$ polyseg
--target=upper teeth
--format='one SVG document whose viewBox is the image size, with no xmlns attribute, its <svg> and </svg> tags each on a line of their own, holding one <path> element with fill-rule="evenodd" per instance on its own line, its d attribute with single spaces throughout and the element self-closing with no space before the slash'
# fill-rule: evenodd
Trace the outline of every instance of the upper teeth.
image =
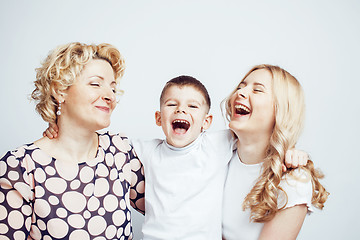
<svg viewBox="0 0 360 240">
<path fill-rule="evenodd" d="M 178 122 L 181 123 L 188 124 L 188 122 L 184 120 L 175 120 L 172 122 L 176 123 Z"/>
<path fill-rule="evenodd" d="M 243 105 L 238 104 L 240 105 L 235 105 L 236 110 L 237 109 L 241 109 L 247 112 L 250 112 L 250 109 L 247 107 Z"/>
</svg>

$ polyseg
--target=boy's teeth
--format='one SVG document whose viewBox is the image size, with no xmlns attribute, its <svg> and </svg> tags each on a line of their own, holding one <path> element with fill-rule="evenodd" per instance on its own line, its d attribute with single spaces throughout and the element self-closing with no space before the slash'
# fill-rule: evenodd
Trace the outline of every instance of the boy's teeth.
<svg viewBox="0 0 360 240">
<path fill-rule="evenodd" d="M 186 125 L 187 121 L 181 120 L 180 120 L 175 120 L 174 123 L 185 123 Z"/>
<path fill-rule="evenodd" d="M 172 122 L 172 126 L 174 130 L 181 130 L 179 129 L 185 130 L 185 132 L 189 129 L 190 125 L 190 123 L 189 122 L 185 120 L 182 120 L 178 119 L 180 120 L 175 120 Z"/>
</svg>

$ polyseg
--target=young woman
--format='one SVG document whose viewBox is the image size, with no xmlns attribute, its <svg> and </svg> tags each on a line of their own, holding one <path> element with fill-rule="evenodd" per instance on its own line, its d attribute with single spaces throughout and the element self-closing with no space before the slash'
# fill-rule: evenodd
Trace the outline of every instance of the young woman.
<svg viewBox="0 0 360 240">
<path fill-rule="evenodd" d="M 260 65 L 252 68 L 226 100 L 225 105 L 230 128 L 238 139 L 237 150 L 229 164 L 229 170 L 225 186 L 223 208 L 223 238 L 227 240 L 238 239 L 295 239 L 300 230 L 306 214 L 312 211 L 312 205 L 322 209 L 327 198 L 328 193 L 320 183 L 318 179 L 324 177 L 319 171 L 315 170 L 313 164 L 310 160 L 306 166 L 292 171 L 282 172 L 282 166 L 285 156 L 286 150 L 295 146 L 303 125 L 305 108 L 303 91 L 299 83 L 291 74 L 277 66 L 267 65 Z"/>
<path fill-rule="evenodd" d="M 12 151 L 7 152 L 0 160 L 1 171 L 0 218 L 0 233 L 3 239 L 94 239 L 98 236 L 102 239 L 132 239 L 130 204 L 140 210 L 144 210 L 144 179 L 142 167 L 126 137 L 110 133 L 98 134 L 96 131 L 109 126 L 111 114 L 116 105 L 116 90 L 124 69 L 124 61 L 118 50 L 109 44 L 89 45 L 78 43 L 71 43 L 59 47 L 51 52 L 37 71 L 37 78 L 32 96 L 37 103 L 36 108 L 44 120 L 50 123 L 55 121 L 58 126 L 58 135 L 56 139 L 43 138 Z"/>
</svg>

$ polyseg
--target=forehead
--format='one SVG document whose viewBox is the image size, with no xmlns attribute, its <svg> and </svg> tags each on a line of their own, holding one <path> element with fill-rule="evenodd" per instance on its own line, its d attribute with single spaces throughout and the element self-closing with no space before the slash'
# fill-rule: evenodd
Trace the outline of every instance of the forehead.
<svg viewBox="0 0 360 240">
<path fill-rule="evenodd" d="M 181 86 L 173 85 L 166 90 L 163 101 L 165 102 L 169 100 L 196 101 L 200 103 L 205 103 L 205 97 L 202 92 L 197 89 L 196 87 L 189 85 Z"/>
<path fill-rule="evenodd" d="M 115 74 L 112 67 L 106 60 L 100 59 L 91 59 L 84 67 L 81 72 L 80 75 L 85 76 L 93 76 L 91 75 L 97 76 L 101 76 L 99 77 L 114 79 L 115 75 L 113 74 Z"/>
<path fill-rule="evenodd" d="M 248 83 L 246 84 L 255 83 L 259 83 L 264 85 L 265 86 L 271 86 L 272 82 L 272 77 L 271 73 L 267 70 L 263 69 L 257 69 L 249 74 L 240 84 L 243 83 Z"/>
</svg>

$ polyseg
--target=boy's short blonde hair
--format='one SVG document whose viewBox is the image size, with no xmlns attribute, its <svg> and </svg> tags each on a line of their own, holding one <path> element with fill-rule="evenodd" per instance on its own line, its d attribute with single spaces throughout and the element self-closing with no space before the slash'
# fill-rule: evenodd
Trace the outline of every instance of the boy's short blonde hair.
<svg viewBox="0 0 360 240">
<path fill-rule="evenodd" d="M 73 85 L 75 80 L 80 74 L 86 64 L 93 59 L 102 59 L 107 61 L 113 69 L 116 82 L 118 85 L 120 78 L 124 75 L 125 64 L 124 59 L 118 50 L 112 45 L 104 43 L 97 45 L 89 45 L 77 42 L 74 42 L 59 46 L 50 52 L 40 67 L 36 69 L 36 81 L 34 81 L 35 87 L 30 97 L 36 101 L 36 110 L 46 122 L 56 122 L 57 115 L 55 113 L 58 103 L 54 97 L 57 91 L 63 91 Z"/>
</svg>

